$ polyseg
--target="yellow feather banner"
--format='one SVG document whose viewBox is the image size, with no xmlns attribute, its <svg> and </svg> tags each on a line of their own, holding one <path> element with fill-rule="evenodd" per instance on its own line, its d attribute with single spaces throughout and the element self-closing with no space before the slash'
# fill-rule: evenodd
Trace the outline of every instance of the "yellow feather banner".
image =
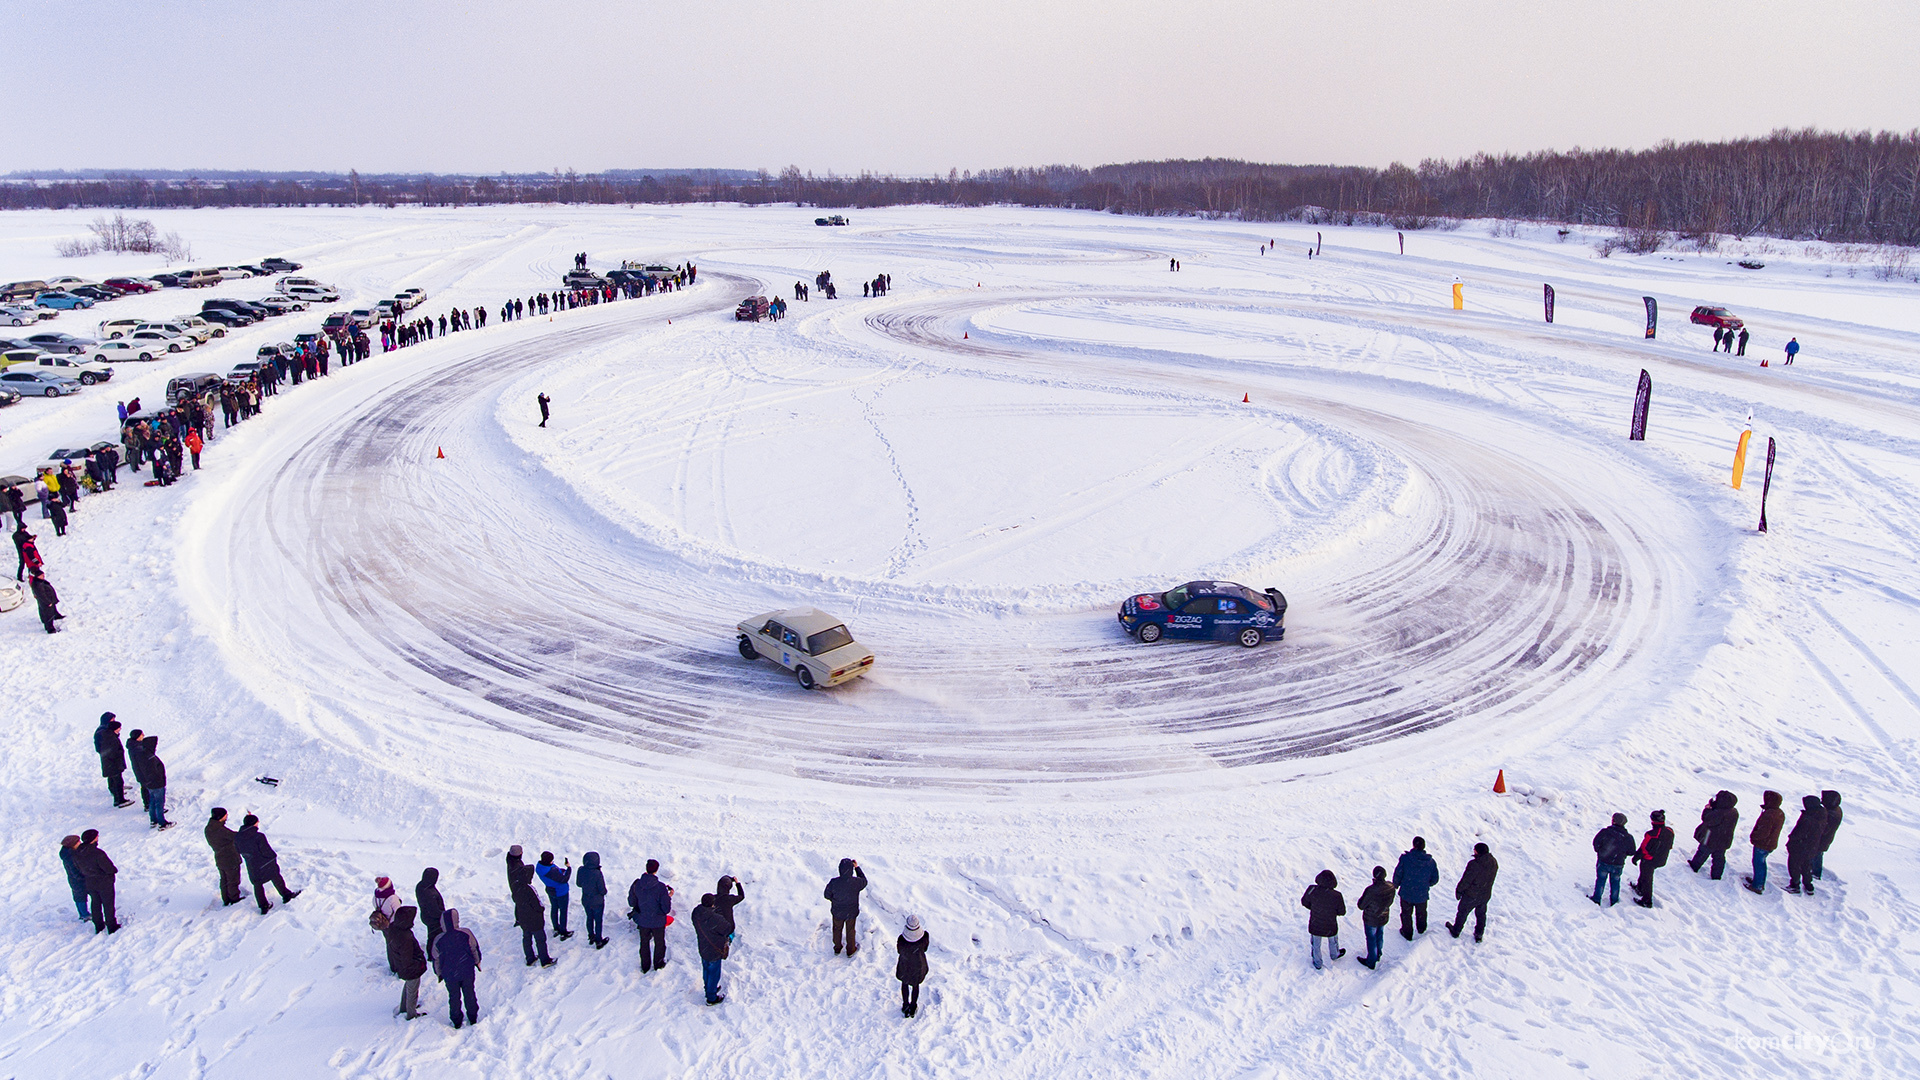
<svg viewBox="0 0 1920 1080">
<path fill-rule="evenodd" d="M 1456 282 L 1452 287 L 1453 309 L 1457 311 L 1464 309 L 1463 292 L 1463 284 Z"/>
<path fill-rule="evenodd" d="M 1740 434 L 1732 469 L 1731 484 L 1734 489 L 1740 489 L 1742 486 L 1746 453 L 1752 433 L 1750 428 Z"/>
</svg>

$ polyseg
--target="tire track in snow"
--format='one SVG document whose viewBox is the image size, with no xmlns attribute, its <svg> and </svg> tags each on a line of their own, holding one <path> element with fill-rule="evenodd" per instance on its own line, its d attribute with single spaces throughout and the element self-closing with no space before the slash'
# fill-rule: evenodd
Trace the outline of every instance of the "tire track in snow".
<svg viewBox="0 0 1920 1080">
<path fill-rule="evenodd" d="M 565 485 L 525 478 L 525 455 L 497 434 L 491 406 L 505 384 L 534 367 L 617 341 L 671 315 L 720 307 L 700 295 L 617 307 L 553 332 L 476 352 L 354 403 L 286 455 L 263 490 L 225 526 L 234 561 L 266 571 L 233 580 L 235 617 L 337 707 L 362 715 L 456 716 L 552 744 L 643 763 L 679 758 L 685 767 L 750 768 L 839 783 L 956 789 L 1117 779 L 1265 764 L 1355 750 L 1463 720 L 1497 722 L 1549 708 L 1578 711 L 1639 662 L 1675 619 L 1668 563 L 1641 542 L 1630 515 L 1595 505 L 1501 446 L 1346 401 L 1294 394 L 1283 408 L 1247 407 L 1276 424 L 1310 418 L 1360 433 L 1408 463 L 1414 496 L 1399 534 L 1381 540 L 1344 580 L 1281 582 L 1296 603 L 1288 641 L 1251 653 L 1215 644 L 1138 646 L 1115 631 L 1035 649 L 998 622 L 906 605 L 911 592 L 839 586 L 846 602 L 932 632 L 898 635 L 874 676 L 829 695 L 796 695 L 788 676 L 733 657 L 727 626 L 764 599 L 812 600 L 832 583 L 749 561 L 704 563 L 615 529 Z M 1019 383 L 1091 387 L 1193 409 L 1207 401 L 1190 368 L 1130 360 L 1096 366 L 1027 349 L 958 343 L 951 324 L 986 298 L 892 302 L 863 323 L 892 344 Z M 332 657 L 353 656 L 366 670 L 349 683 L 335 677 Z M 463 464 L 419 471 L 441 444 Z M 867 421 L 887 441 L 875 397 L 864 397 Z M 897 481 L 912 499 L 911 483 L 888 445 Z M 918 542 L 910 526 L 889 570 Z M 681 500 L 689 449 L 680 447 Z"/>
</svg>

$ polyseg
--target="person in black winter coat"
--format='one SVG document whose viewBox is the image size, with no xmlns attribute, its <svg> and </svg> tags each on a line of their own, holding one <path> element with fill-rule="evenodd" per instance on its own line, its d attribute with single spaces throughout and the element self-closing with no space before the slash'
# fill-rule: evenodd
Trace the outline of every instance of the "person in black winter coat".
<svg viewBox="0 0 1920 1080">
<path fill-rule="evenodd" d="M 527 966 L 533 966 L 537 961 L 543 967 L 552 966 L 555 962 L 548 954 L 545 927 L 546 912 L 533 888 L 534 868 L 522 865 L 512 871 L 511 892 L 515 913 L 515 923 L 523 932 L 523 949 Z"/>
<path fill-rule="evenodd" d="M 399 1007 L 395 1011 L 396 1015 L 403 1014 L 410 1020 L 426 1014 L 418 1008 L 420 980 L 428 970 L 427 957 L 414 933 L 414 923 L 419 910 L 411 905 L 398 908 L 384 933 L 390 968 L 397 977 L 403 980 L 403 990 Z"/>
<path fill-rule="evenodd" d="M 94 745 L 101 762 L 101 771 L 117 809 L 132 804 L 125 794 L 124 775 L 127 765 L 125 753 L 119 734 L 121 726 L 112 712 L 104 712 L 94 734 Z"/>
<path fill-rule="evenodd" d="M 1399 889 L 1400 933 L 1405 940 L 1412 941 L 1416 933 L 1425 934 L 1427 927 L 1427 907 L 1431 888 L 1439 882 L 1440 878 L 1436 862 L 1426 850 L 1424 838 L 1415 836 L 1411 848 L 1400 856 L 1392 877 L 1392 883 Z"/>
<path fill-rule="evenodd" d="M 909 914 L 904 929 L 896 941 L 897 952 L 896 977 L 901 984 L 902 1012 L 905 1017 L 916 1017 L 919 998 L 919 990 L 930 970 L 927 956 L 931 937 L 925 932 L 917 915 Z"/>
<path fill-rule="evenodd" d="M 839 864 L 839 875 L 827 883 L 823 896 L 831 902 L 832 936 L 835 955 L 843 952 L 850 958 L 858 951 L 856 925 L 859 914 L 859 895 L 868 886 L 866 877 L 855 859 L 843 858 Z"/>
<path fill-rule="evenodd" d="M 727 958 L 729 946 L 726 920 L 716 905 L 714 894 L 705 894 L 691 916 L 703 968 L 703 981 L 707 1005 L 715 1005 L 725 1001 L 720 989 L 723 961 Z"/>
<path fill-rule="evenodd" d="M 121 928 L 115 911 L 115 882 L 117 868 L 104 851 L 98 848 L 98 830 L 87 829 L 80 836 L 80 844 L 74 853 L 74 863 L 85 883 L 90 903 L 90 913 L 96 935 L 103 930 L 110 934 Z"/>
<path fill-rule="evenodd" d="M 1596 833 L 1592 845 L 1596 855 L 1596 880 L 1591 900 L 1599 906 L 1604 886 L 1610 885 L 1610 896 L 1607 906 L 1618 905 L 1621 877 L 1625 861 L 1635 852 L 1635 842 L 1626 826 L 1628 819 L 1624 813 L 1615 813 L 1609 826 Z"/>
<path fill-rule="evenodd" d="M 1395 897 L 1395 887 L 1387 878 L 1387 872 L 1383 866 L 1375 866 L 1373 873 L 1373 881 L 1361 894 L 1356 905 L 1362 914 L 1367 953 L 1359 962 L 1371 970 L 1375 968 L 1382 957 L 1384 932 Z"/>
<path fill-rule="evenodd" d="M 1486 909 L 1498 870 L 1498 864 L 1485 843 L 1476 843 L 1473 856 L 1466 866 L 1455 890 L 1458 905 L 1456 917 L 1446 926 L 1451 935 L 1457 939 L 1464 928 L 1469 911 L 1475 916 L 1474 940 L 1477 944 L 1483 940 L 1486 921 Z"/>
<path fill-rule="evenodd" d="M 589 851 L 583 855 L 583 864 L 574 874 L 574 887 L 580 896 L 580 902 L 590 943 L 597 949 L 604 947 L 608 942 L 604 932 L 604 908 L 607 888 L 598 853 Z"/>
<path fill-rule="evenodd" d="M 437 868 L 427 867 L 415 887 L 416 903 L 420 921 L 427 931 L 426 948 L 430 954 L 436 940 L 442 931 L 446 909 L 444 900 L 437 886 L 440 874 Z"/>
<path fill-rule="evenodd" d="M 1637 894 L 1636 905 L 1649 908 L 1653 907 L 1653 887 L 1655 871 L 1665 865 L 1675 841 L 1675 834 L 1667 824 L 1664 810 L 1654 810 L 1650 816 L 1650 827 L 1644 834 L 1640 845 L 1632 857 L 1639 869 L 1639 878 L 1633 885 L 1633 891 Z"/>
<path fill-rule="evenodd" d="M 1817 850 L 1812 855 L 1810 865 L 1812 877 L 1816 879 L 1823 878 L 1824 855 L 1834 840 L 1843 818 L 1841 803 L 1841 795 L 1837 790 L 1822 790 L 1822 802 L 1826 816 L 1821 840 Z"/>
<path fill-rule="evenodd" d="M 58 854 L 69 885 L 72 898 L 75 903 L 79 919 L 86 922 L 90 919 L 89 896 L 85 878 L 74 858 L 82 842 L 78 835 L 70 835 L 63 838 Z"/>
<path fill-rule="evenodd" d="M 1797 895 L 1811 895 L 1815 892 L 1811 870 L 1814 857 L 1820 853 L 1820 845 L 1826 837 L 1826 809 L 1819 796 L 1803 796 L 1803 810 L 1787 838 L 1789 885 L 1785 891 Z"/>
<path fill-rule="evenodd" d="M 746 899 L 744 885 L 731 875 L 724 875 L 718 881 L 715 893 L 715 906 L 720 912 L 724 920 L 730 942 L 737 931 L 734 911 L 735 907 Z"/>
<path fill-rule="evenodd" d="M 242 828 L 235 834 L 234 847 L 244 860 L 260 911 L 265 916 L 272 908 L 267 898 L 265 885 L 272 883 L 285 904 L 300 895 L 299 890 L 290 890 L 285 883 L 274 851 L 265 835 L 259 829 L 257 816 L 250 813 L 244 816 Z"/>
<path fill-rule="evenodd" d="M 42 572 L 36 569 L 29 573 L 29 587 L 36 601 L 39 616 L 47 633 L 52 634 L 58 632 L 54 622 L 66 618 L 58 609 L 58 593 Z"/>
<path fill-rule="evenodd" d="M 1337 879 L 1330 870 L 1322 870 L 1301 898 L 1301 905 L 1309 910 L 1310 957 L 1314 968 L 1320 971 L 1323 967 L 1321 956 L 1321 939 L 1327 939 L 1328 961 L 1336 960 L 1345 955 L 1345 950 L 1338 947 L 1338 918 L 1347 912 L 1344 898 L 1337 888 Z"/>
<path fill-rule="evenodd" d="M 215 807 L 210 812 L 204 835 L 215 859 L 221 900 L 226 907 L 239 902 L 242 898 L 240 887 L 241 858 L 235 846 L 236 833 L 227 825 L 228 814 L 225 808 Z"/>
<path fill-rule="evenodd" d="M 646 863 L 646 873 L 631 884 L 628 895 L 629 917 L 636 923 L 640 938 L 640 961 L 643 974 L 663 968 L 666 960 L 665 928 L 672 917 L 672 889 L 658 879 L 659 861 L 650 858 Z"/>
<path fill-rule="evenodd" d="M 1702 811 L 1701 820 L 1694 834 L 1700 845 L 1687 865 L 1696 874 L 1710 859 L 1712 864 L 1710 876 L 1712 880 L 1720 880 L 1725 868 L 1726 854 L 1734 839 L 1739 818 L 1736 794 L 1721 789 Z"/>
<path fill-rule="evenodd" d="M 175 824 L 165 818 L 167 774 L 165 766 L 157 751 L 159 736 L 147 734 L 141 741 L 142 752 L 136 774 L 146 790 L 146 801 L 152 828 L 160 830 L 171 828 Z"/>
</svg>

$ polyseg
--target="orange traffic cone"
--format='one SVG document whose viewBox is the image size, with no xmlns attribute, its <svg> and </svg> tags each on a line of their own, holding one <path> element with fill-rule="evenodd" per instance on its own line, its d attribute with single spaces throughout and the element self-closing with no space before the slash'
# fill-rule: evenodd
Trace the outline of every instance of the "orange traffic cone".
<svg viewBox="0 0 1920 1080">
<path fill-rule="evenodd" d="M 969 339 L 969 333 L 963 331 L 963 340 Z"/>
<path fill-rule="evenodd" d="M 1250 394 L 1243 394 L 1243 403 L 1250 403 Z"/>
<path fill-rule="evenodd" d="M 445 459 L 444 450 L 438 447 L 436 449 L 436 459 Z"/>
<path fill-rule="evenodd" d="M 1497 794 L 1504 794 L 1508 791 L 1504 781 L 1504 771 L 1502 768 L 1498 773 L 1493 788 L 1493 792 Z"/>
</svg>

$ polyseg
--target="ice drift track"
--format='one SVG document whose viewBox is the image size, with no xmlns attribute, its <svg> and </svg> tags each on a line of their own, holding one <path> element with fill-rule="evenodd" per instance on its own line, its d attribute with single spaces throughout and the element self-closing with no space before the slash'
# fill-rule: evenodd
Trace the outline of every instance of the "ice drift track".
<svg viewBox="0 0 1920 1080">
<path fill-rule="evenodd" d="M 506 327 L 500 344 L 444 362 L 362 371 L 378 388 L 323 398 L 297 431 L 279 435 L 209 516 L 197 549 L 232 648 L 279 658 L 281 682 L 262 695 L 310 694 L 337 737 L 443 739 L 450 715 L 597 755 L 693 769 L 741 767 L 839 783 L 960 789 L 1194 772 L 1340 753 L 1465 720 L 1520 731 L 1544 718 L 1566 720 L 1636 682 L 1694 602 L 1682 565 L 1642 540 L 1684 513 L 1663 500 L 1597 499 L 1473 424 L 1416 421 L 1328 392 L 1291 397 L 1285 408 L 1359 433 L 1400 455 L 1422 493 L 1395 530 L 1327 582 L 1282 582 L 1296 601 L 1287 643 L 1251 652 L 1228 646 L 1136 645 L 1111 627 L 1111 610 L 1083 613 L 1110 630 L 1039 649 L 1000 620 L 884 606 L 864 618 L 892 627 L 882 675 L 831 694 L 807 694 L 734 656 L 729 627 L 767 584 L 690 563 L 610 524 L 563 483 L 531 469 L 493 415 L 503 387 L 536 367 L 718 303 L 702 292 L 593 312 L 566 325 Z M 901 301 L 864 324 L 878 339 L 1002 378 L 1071 379 L 1084 364 L 1017 349 L 964 346 L 938 325 L 964 308 Z M 1193 377 L 1137 363 L 1101 368 L 1098 386 L 1124 383 L 1166 396 Z"/>
</svg>

